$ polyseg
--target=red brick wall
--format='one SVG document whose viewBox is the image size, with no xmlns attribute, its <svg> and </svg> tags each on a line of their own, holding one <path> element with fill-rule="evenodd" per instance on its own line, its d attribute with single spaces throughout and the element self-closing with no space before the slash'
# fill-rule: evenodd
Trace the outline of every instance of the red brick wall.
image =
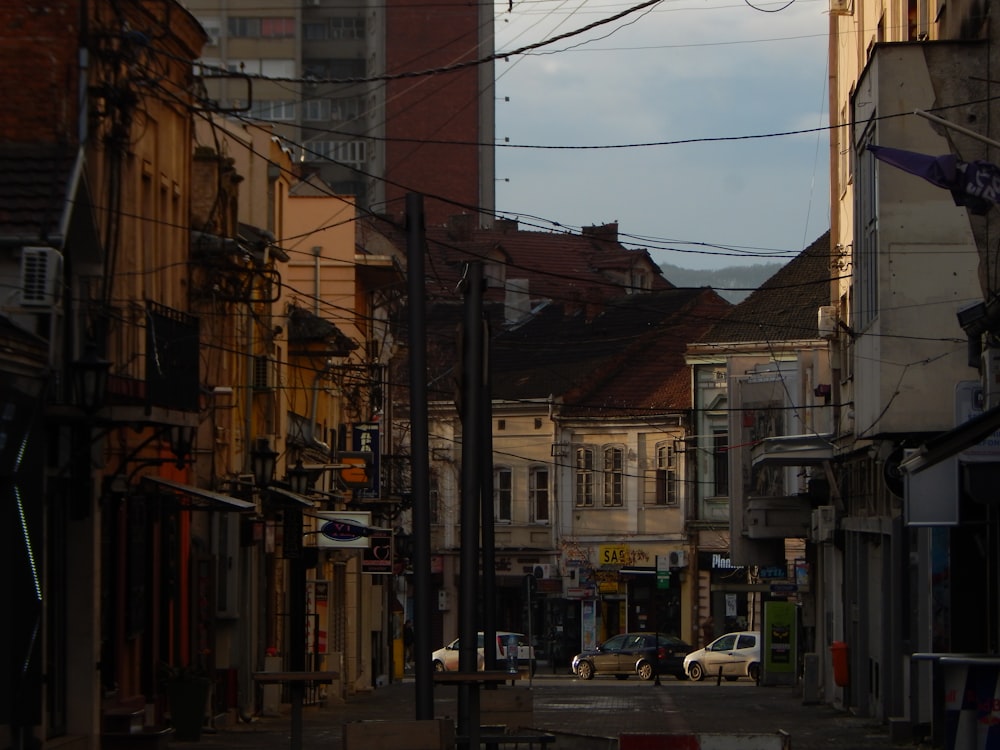
<svg viewBox="0 0 1000 750">
<path fill-rule="evenodd" d="M 80 24 L 80 0 L 48 0 L 44 3 L 0 2 L 0 77 L 4 106 L 0 108 L 0 140 L 8 142 L 75 142 L 77 133 L 77 104 L 79 87 L 77 61 Z"/>
<path fill-rule="evenodd" d="M 391 81 L 387 83 L 386 165 L 388 213 L 400 213 L 406 192 L 423 192 L 427 224 L 445 225 L 448 216 L 463 212 L 460 207 L 434 198 L 439 196 L 464 205 L 479 206 L 479 148 L 475 145 L 479 140 L 479 115 L 478 67 L 473 65 L 458 71 Z M 477 59 L 483 55 L 478 43 L 479 25 L 477 4 L 458 0 L 429 4 L 421 0 L 390 0 L 385 44 L 388 74 L 426 70 Z M 423 142 L 405 142 L 396 139 L 416 139 Z"/>
</svg>

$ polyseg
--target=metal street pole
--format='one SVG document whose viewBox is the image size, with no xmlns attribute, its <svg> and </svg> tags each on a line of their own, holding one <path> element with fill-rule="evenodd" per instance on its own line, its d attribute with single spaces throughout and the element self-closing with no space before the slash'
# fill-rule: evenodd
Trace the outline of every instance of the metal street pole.
<svg viewBox="0 0 1000 750">
<path fill-rule="evenodd" d="M 431 669 L 431 608 L 429 474 L 427 386 L 426 295 L 424 275 L 424 228 L 423 195 L 409 192 L 406 197 L 408 295 L 409 307 L 409 359 L 412 485 L 413 508 L 412 516 L 414 589 L 414 633 L 413 646 L 417 721 L 434 719 L 433 675 Z"/>
</svg>

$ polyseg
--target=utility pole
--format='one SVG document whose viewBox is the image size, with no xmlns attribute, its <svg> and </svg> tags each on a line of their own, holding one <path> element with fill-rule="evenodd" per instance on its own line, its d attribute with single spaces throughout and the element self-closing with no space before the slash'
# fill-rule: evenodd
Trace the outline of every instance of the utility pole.
<svg viewBox="0 0 1000 750">
<path fill-rule="evenodd" d="M 431 614 L 429 471 L 428 426 L 426 364 L 427 354 L 426 329 L 426 294 L 424 276 L 424 227 L 423 198 L 420 194 L 408 193 L 406 199 L 408 291 L 409 297 L 409 361 L 412 481 L 413 507 L 412 511 L 414 590 L 414 659 L 416 720 L 429 720 L 434 718 L 433 678 L 430 657 L 432 651 L 430 634 Z"/>
</svg>

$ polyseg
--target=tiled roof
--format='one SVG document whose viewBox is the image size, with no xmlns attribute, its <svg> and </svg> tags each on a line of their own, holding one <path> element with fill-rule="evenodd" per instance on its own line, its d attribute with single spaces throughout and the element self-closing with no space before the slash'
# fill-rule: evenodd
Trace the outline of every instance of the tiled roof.
<svg viewBox="0 0 1000 750">
<path fill-rule="evenodd" d="M 691 408 L 690 377 L 684 354 L 687 344 L 705 333 L 731 306 L 711 289 L 676 289 L 663 275 L 645 250 L 630 250 L 616 240 L 616 226 L 596 227 L 584 234 L 520 231 L 514 221 L 498 221 L 494 229 L 484 230 L 458 224 L 426 229 L 427 325 L 430 400 L 451 400 L 460 386 L 459 330 L 464 317 L 462 277 L 469 260 L 502 262 L 508 288 L 521 279 L 527 282 L 530 313 L 519 322 L 505 321 L 505 290 L 493 286 L 484 291 L 484 308 L 493 332 L 490 356 L 493 398 L 503 400 L 545 399 L 552 395 L 579 416 L 628 416 Z M 650 290 L 624 294 L 637 271 L 645 273 Z M 398 248 L 403 234 L 381 230 Z M 488 262 L 483 265 L 487 279 L 495 270 Z"/>
<path fill-rule="evenodd" d="M 826 232 L 775 274 L 743 301 L 731 309 L 728 317 L 713 328 L 697 343 L 740 343 L 813 339 L 818 336 L 818 307 L 830 304 L 831 249 L 830 233 Z"/>
<path fill-rule="evenodd" d="M 592 317 L 556 304 L 545 306 L 523 324 L 508 330 L 494 330 L 490 353 L 493 398 L 506 400 L 543 399 L 553 395 L 579 416 L 623 416 L 690 408 L 690 376 L 684 360 L 685 345 L 706 330 L 730 305 L 709 288 L 663 290 L 651 293 L 622 296 L 608 302 L 602 312 Z M 430 312 L 429 361 L 437 363 L 443 373 L 449 363 L 458 362 L 454 343 L 462 312 L 459 306 L 435 305 Z M 486 305 L 489 312 L 503 314 L 498 305 Z"/>
<path fill-rule="evenodd" d="M 64 238 L 60 236 L 70 205 L 68 191 L 72 188 L 71 181 L 78 150 L 67 146 L 45 144 L 1 143 L 0 148 L 0 241 L 60 245 Z"/>
<path fill-rule="evenodd" d="M 533 303 L 548 301 L 580 307 L 620 296 L 636 270 L 646 272 L 649 288 L 654 291 L 673 288 L 646 251 L 628 248 L 616 240 L 616 226 L 594 228 L 592 232 L 580 234 L 561 232 L 524 231 L 513 220 L 497 220 L 493 229 L 480 229 L 473 226 L 475 216 L 456 216 L 448 226 L 432 226 L 425 230 L 427 252 L 425 266 L 428 300 L 457 300 L 461 294 L 457 289 L 467 262 L 474 260 L 503 262 L 506 281 L 527 280 L 527 292 Z M 385 237 L 402 254 L 406 253 L 406 232 L 389 220 L 365 220 L 369 229 Z M 493 286 L 486 293 L 486 300 L 502 301 L 504 291 Z M 358 235 L 367 235 L 363 227 Z"/>
</svg>

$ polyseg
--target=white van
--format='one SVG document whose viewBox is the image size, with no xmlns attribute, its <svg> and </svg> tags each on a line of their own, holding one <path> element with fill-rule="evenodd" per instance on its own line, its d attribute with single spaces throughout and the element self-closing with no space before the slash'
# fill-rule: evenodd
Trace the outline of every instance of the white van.
<svg viewBox="0 0 1000 750">
<path fill-rule="evenodd" d="M 533 649 L 523 634 L 506 631 L 496 631 L 496 656 L 498 669 L 507 669 L 507 664 L 509 639 L 513 637 L 517 639 L 517 655 L 519 667 L 524 668 L 530 667 L 533 675 L 535 667 L 535 661 Z M 457 671 L 459 660 L 459 639 L 455 639 L 445 646 L 433 652 L 432 656 L 434 671 Z M 480 630 L 478 634 L 477 655 L 477 670 L 484 670 L 484 634 Z"/>
</svg>

